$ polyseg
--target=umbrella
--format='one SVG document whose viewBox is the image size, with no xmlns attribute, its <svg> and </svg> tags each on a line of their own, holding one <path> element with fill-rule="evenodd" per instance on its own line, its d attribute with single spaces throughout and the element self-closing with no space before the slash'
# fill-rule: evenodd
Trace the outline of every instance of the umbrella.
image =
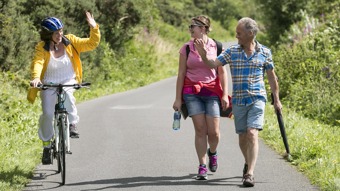
<svg viewBox="0 0 340 191">
<path fill-rule="evenodd" d="M 283 138 L 283 142 L 285 147 L 288 160 L 291 160 L 290 151 L 289 147 L 286 133 L 283 119 L 282 114 L 283 113 L 279 110 L 276 110 L 277 118 L 281 134 L 282 140 Z M 273 94 L 271 94 L 272 102 L 271 104 L 273 105 L 274 103 L 274 98 Z"/>
</svg>

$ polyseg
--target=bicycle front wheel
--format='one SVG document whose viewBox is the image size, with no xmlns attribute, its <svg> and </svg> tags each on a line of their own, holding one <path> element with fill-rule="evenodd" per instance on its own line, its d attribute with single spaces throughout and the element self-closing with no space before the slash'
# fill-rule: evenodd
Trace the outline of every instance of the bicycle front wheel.
<svg viewBox="0 0 340 191">
<path fill-rule="evenodd" d="M 62 181 L 62 185 L 66 184 L 65 183 L 66 173 L 66 164 L 65 160 L 66 156 L 66 148 L 65 143 L 66 145 L 65 137 L 65 133 L 66 121 L 64 117 L 60 117 L 59 122 L 59 161 L 58 161 L 60 165 L 60 169 Z"/>
</svg>

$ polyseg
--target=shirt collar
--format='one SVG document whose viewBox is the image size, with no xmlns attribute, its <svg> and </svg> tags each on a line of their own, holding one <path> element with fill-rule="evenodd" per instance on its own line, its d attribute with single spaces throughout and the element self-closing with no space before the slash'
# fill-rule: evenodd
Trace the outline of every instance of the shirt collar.
<svg viewBox="0 0 340 191">
<path fill-rule="evenodd" d="M 255 50 L 256 52 L 260 52 L 262 49 L 262 44 L 260 44 L 256 39 L 255 41 L 256 45 L 255 46 Z M 240 49 L 244 49 L 243 48 L 242 46 L 238 44 L 238 48 Z"/>
</svg>

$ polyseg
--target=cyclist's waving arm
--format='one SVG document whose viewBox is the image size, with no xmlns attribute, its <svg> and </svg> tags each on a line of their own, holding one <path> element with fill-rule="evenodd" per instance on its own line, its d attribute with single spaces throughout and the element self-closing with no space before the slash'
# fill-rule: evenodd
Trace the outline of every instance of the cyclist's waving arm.
<svg viewBox="0 0 340 191">
<path fill-rule="evenodd" d="M 91 12 L 86 11 L 86 15 L 87 19 L 86 17 L 88 23 L 90 27 L 95 28 L 97 25 L 96 21 L 94 19 L 93 14 L 89 13 Z"/>
<path fill-rule="evenodd" d="M 81 38 L 77 37 L 74 35 L 65 35 L 71 42 L 74 47 L 79 53 L 93 50 L 99 45 L 101 36 L 100 34 L 99 25 L 98 25 L 90 12 L 86 12 L 86 19 L 90 27 L 90 37 L 88 38 Z"/>
</svg>

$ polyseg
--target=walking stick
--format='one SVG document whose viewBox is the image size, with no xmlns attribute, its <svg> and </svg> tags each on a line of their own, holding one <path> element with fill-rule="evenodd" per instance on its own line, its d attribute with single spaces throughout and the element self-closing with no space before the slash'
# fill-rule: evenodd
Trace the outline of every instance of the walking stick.
<svg viewBox="0 0 340 191">
<path fill-rule="evenodd" d="M 286 133 L 284 124 L 283 120 L 282 113 L 280 110 L 276 110 L 276 113 L 279 126 L 282 139 L 283 139 L 283 141 L 286 151 L 286 156 L 288 160 L 291 160 L 291 158 L 289 146 Z M 273 105 L 274 103 L 274 97 L 272 92 L 271 94 L 272 102 L 271 104 Z"/>
</svg>

